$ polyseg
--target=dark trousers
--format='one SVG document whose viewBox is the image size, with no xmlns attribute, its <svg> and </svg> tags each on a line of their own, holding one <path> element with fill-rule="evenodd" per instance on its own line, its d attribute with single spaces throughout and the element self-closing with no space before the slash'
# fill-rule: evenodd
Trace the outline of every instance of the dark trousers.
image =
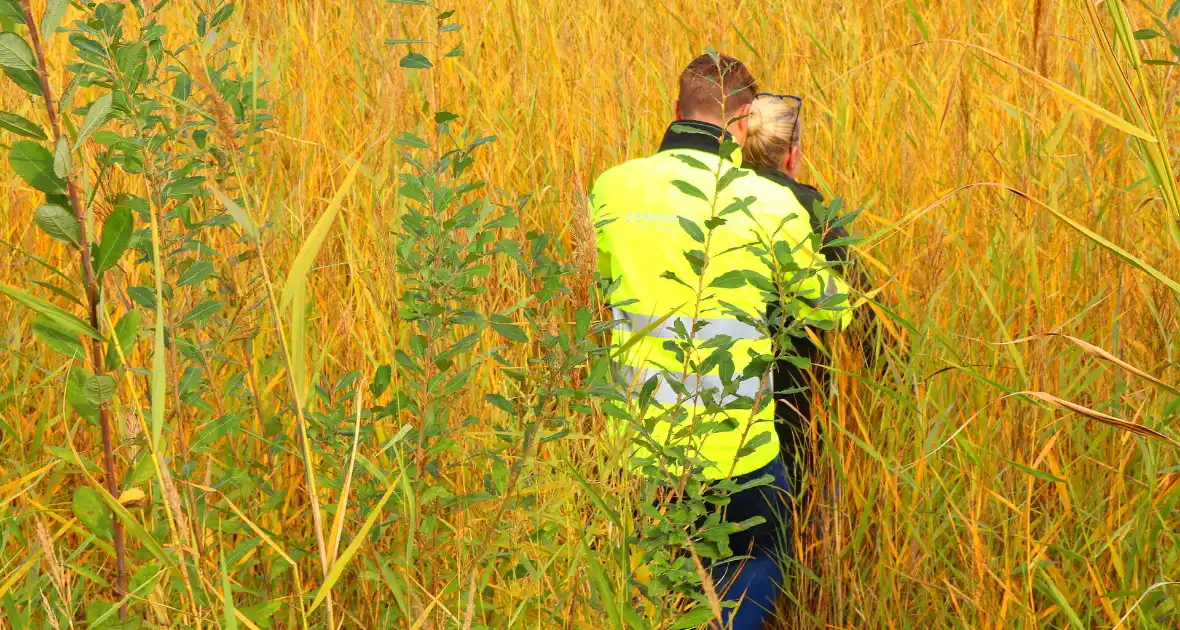
<svg viewBox="0 0 1180 630">
<path fill-rule="evenodd" d="M 718 596 L 725 602 L 737 602 L 739 607 L 722 609 L 725 627 L 737 630 L 761 630 L 771 617 L 783 583 L 782 554 L 789 549 L 792 486 L 782 459 L 777 456 L 770 464 L 756 471 L 734 478 L 739 484 L 770 474 L 774 479 L 771 483 L 734 494 L 725 509 L 725 521 L 739 523 L 755 517 L 762 517 L 765 522 L 730 536 L 730 546 L 736 558 L 711 565 L 709 569 Z"/>
</svg>

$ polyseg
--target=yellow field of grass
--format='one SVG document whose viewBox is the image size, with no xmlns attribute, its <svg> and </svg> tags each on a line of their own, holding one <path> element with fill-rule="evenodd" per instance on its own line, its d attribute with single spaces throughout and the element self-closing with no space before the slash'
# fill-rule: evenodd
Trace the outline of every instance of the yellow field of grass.
<svg viewBox="0 0 1180 630">
<path fill-rule="evenodd" d="M 1081 0 L 657 1 L 466 0 L 438 5 L 455 9 L 465 56 L 440 60 L 430 74 L 397 67 L 404 50 L 385 39 L 432 37 L 434 14 L 420 7 L 387 2 L 255 0 L 241 4 L 222 30 L 242 44 L 230 53 L 241 64 L 259 64 L 275 123 L 263 137 L 244 187 L 264 228 L 265 261 L 278 284 L 359 154 L 362 165 L 310 276 L 306 330 L 294 329 L 297 377 L 327 388 L 353 369 L 368 380 L 406 344 L 410 328 L 397 315 L 405 278 L 395 269 L 393 229 L 405 206 L 397 179 L 407 166 L 389 137 L 412 130 L 427 138 L 424 117 L 440 108 L 459 114 L 462 128 L 499 139 L 479 151 L 474 171 L 502 201 L 533 192 L 514 234 L 551 230 L 566 248 L 585 247 L 574 227 L 596 173 L 652 151 L 670 118 L 676 78 L 687 61 L 708 47 L 746 59 L 767 90 L 804 96 L 804 180 L 863 212 L 851 230 L 866 239 L 857 252 L 881 291 L 872 296 L 892 352 L 871 374 L 842 346 L 834 353 L 835 384 L 817 421 L 829 441 L 816 482 L 828 490 L 812 509 L 821 533 L 799 539 L 804 565 L 780 611 L 784 628 L 1165 628 L 1180 623 L 1180 587 L 1160 583 L 1180 581 L 1180 459 L 1176 446 L 1094 419 L 1100 413 L 1180 439 L 1177 293 L 1053 213 L 1093 231 L 1167 278 L 1180 278 L 1163 190 L 1153 182 L 1142 145 L 1038 77 L 1050 80 L 1135 123 Z M 627 544 L 591 494 L 625 508 L 629 490 L 603 461 L 602 418 L 567 409 L 573 432 L 545 444 L 523 465 L 530 481 L 514 499 L 449 510 L 399 491 L 383 508 L 380 536 L 357 536 L 381 494 L 343 500 L 346 456 L 316 460 L 326 530 L 345 500 L 336 557 L 357 540 L 330 593 L 334 622 L 350 628 L 627 628 L 634 568 L 607 561 L 603 550 Z M 271 627 L 327 627 L 326 606 L 307 611 L 323 581 L 298 448 L 272 442 L 297 436 L 272 317 L 263 308 L 237 326 L 261 329 L 255 342 L 217 347 L 247 370 L 258 406 L 242 402 L 241 432 L 186 460 L 180 446 L 216 415 L 168 412 L 168 449 L 194 547 L 164 545 L 186 568 L 132 598 L 133 613 L 164 627 L 252 627 L 234 611 L 273 604 Z M 0 300 L 4 350 L 0 352 L 0 628 L 40 628 L 84 617 L 90 601 L 113 601 L 112 553 L 75 520 L 73 488 L 92 482 L 64 457 L 69 445 L 99 461 L 98 429 L 78 420 L 64 403 L 62 361 L 32 335 L 30 313 L 12 301 Z M 478 492 L 517 462 L 484 457 L 500 440 L 521 438 L 483 399 L 510 380 L 488 361 L 452 409 L 453 418 L 475 417 L 441 474 L 456 494 Z M 0 284 L 24 288 L 47 274 L 27 253 L 78 275 L 76 255 L 38 231 L 30 218 L 39 198 L 5 164 L 0 170 Z M 1175 66 L 1143 65 L 1143 85 L 1122 52 L 1117 57 L 1138 100 L 1158 112 L 1166 153 L 1177 128 Z M 127 377 L 115 426 L 119 471 L 127 471 L 146 449 L 132 405 L 148 401 L 146 381 Z M 1165 2 L 1128 8 L 1131 26 L 1164 34 L 1138 43 L 1145 58 L 1172 60 Z M 494 267 L 478 307 L 497 312 L 517 304 L 531 289 L 514 266 Z M 357 471 L 398 473 L 384 446 L 411 417 L 375 421 Z M 24 93 L 4 83 L 0 108 L 43 122 L 46 113 Z M 164 8 L 168 29 L 190 38 L 199 1 Z M 163 491 L 150 485 L 144 527 L 167 539 Z M 247 286 L 259 273 L 257 258 L 217 268 L 233 286 Z M 106 279 L 110 296 L 138 277 L 150 284 L 151 264 Z M 1083 340 L 1165 383 L 1159 386 L 1063 335 Z M 636 604 L 652 627 L 672 628 L 674 614 Z M 129 534 L 133 571 L 151 559 L 142 541 Z M 1096 13 L 1103 38 L 1115 37 L 1105 4 Z M 352 392 L 332 392 L 331 407 L 352 410 Z M 531 356 L 528 344 L 514 347 L 508 361 L 523 366 Z M 150 367 L 151 342 L 136 346 L 136 364 Z M 111 322 L 129 306 L 125 299 L 107 298 Z M 235 252 L 231 234 L 208 244 Z M 49 51 L 59 60 L 69 48 L 63 37 Z M 50 72 L 58 90 L 66 82 L 60 65 Z M 238 302 L 263 299 L 258 285 Z"/>
</svg>

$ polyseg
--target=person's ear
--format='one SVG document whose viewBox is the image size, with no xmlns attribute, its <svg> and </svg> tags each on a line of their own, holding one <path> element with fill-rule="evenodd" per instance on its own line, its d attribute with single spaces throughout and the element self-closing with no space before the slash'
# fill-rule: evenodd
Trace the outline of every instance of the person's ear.
<svg viewBox="0 0 1180 630">
<path fill-rule="evenodd" d="M 737 112 L 732 117 L 733 119 L 737 119 L 735 123 L 741 131 L 744 134 L 747 129 L 748 123 L 748 118 L 752 108 L 752 104 L 745 104 L 738 108 Z"/>
<path fill-rule="evenodd" d="M 674 101 L 674 119 L 678 121 L 683 119 L 680 103 L 678 99 Z"/>
<path fill-rule="evenodd" d="M 744 144 L 748 128 L 748 119 L 751 109 L 751 104 L 745 104 L 738 108 L 738 110 L 731 116 L 731 120 L 737 119 L 728 129 L 734 136 L 739 144 Z"/>
<path fill-rule="evenodd" d="M 784 156 L 782 168 L 784 172 L 794 178 L 797 174 L 802 161 L 801 154 L 801 149 L 797 144 Z"/>
</svg>

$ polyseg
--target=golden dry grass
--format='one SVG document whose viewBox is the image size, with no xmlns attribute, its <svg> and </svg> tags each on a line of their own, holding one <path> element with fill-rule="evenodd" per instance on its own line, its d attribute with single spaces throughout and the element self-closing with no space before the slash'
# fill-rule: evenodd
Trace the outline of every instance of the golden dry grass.
<svg viewBox="0 0 1180 630">
<path fill-rule="evenodd" d="M 419 37 L 433 18 L 425 12 L 386 3 L 252 0 L 230 22 L 243 63 L 257 50 L 278 124 L 263 142 L 252 187 L 270 219 L 267 258 L 280 275 L 345 175 L 344 156 L 390 130 L 415 129 L 430 104 L 459 113 L 468 129 L 500 137 L 475 167 L 480 177 L 510 196 L 535 190 L 520 230 L 551 229 L 570 245 L 581 195 L 598 171 L 653 150 L 670 114 L 675 76 L 686 61 L 708 46 L 746 58 L 767 88 L 804 95 L 806 179 L 864 212 L 854 232 L 881 235 L 860 250 L 894 316 L 880 312 L 896 350 L 882 374 L 866 374 L 846 351 L 837 355 L 837 391 L 819 422 L 832 441 L 819 476 L 834 495 L 816 507 L 823 535 L 806 541 L 804 558 L 815 574 L 798 582 L 783 616 L 801 627 L 1110 627 L 1156 582 L 1179 579 L 1180 459 L 1174 450 L 1056 408 L 1006 394 L 1038 390 L 1177 436 L 1175 398 L 1055 337 L 1006 346 L 996 345 L 1052 330 L 1080 337 L 1169 383 L 1178 383 L 1176 295 L 998 184 L 1016 189 L 1065 213 L 1176 279 L 1180 270 L 1163 225 L 1164 207 L 1129 139 L 1002 63 L 956 42 L 979 45 L 1069 87 L 1115 112 L 1123 112 L 1078 3 L 1010 0 L 753 2 L 497 0 L 456 4 L 467 56 L 441 64 L 436 94 L 396 64 L 402 51 L 382 44 L 386 37 Z M 587 576 L 585 542 L 617 540 L 568 470 L 576 466 L 606 494 L 620 491 L 589 463 L 596 456 L 592 434 L 555 442 L 538 455 L 542 481 L 522 492 L 544 499 L 544 508 L 509 510 L 513 533 L 495 542 L 512 560 L 487 565 L 474 627 L 587 628 L 610 625 Z M 55 472 L 30 485 L 21 479 L 53 460 L 31 444 L 64 444 L 65 414 L 50 373 L 58 367 L 29 334 L 27 314 L 0 300 L 6 347 L 0 358 L 0 511 L 0 589 L 18 607 L 37 606 L 22 568 L 32 560 L 41 575 L 64 571 L 85 600 L 110 594 L 73 573 L 77 565 L 101 572 L 111 561 L 92 546 L 60 568 L 38 550 L 39 522 L 68 523 L 74 475 Z M 313 274 L 309 364 L 318 383 L 387 363 L 407 331 L 395 316 L 400 283 L 393 270 L 391 229 L 399 212 L 397 148 L 385 143 L 373 149 Z M 465 573 L 489 514 L 475 509 L 447 517 L 466 545 L 419 547 L 415 563 L 395 566 L 421 627 L 462 627 L 471 575 Z M 346 627 L 379 627 L 392 599 L 378 556 L 402 549 L 396 526 L 359 558 L 334 593 Z M 260 491 L 235 494 L 234 503 L 270 532 L 311 541 L 299 459 L 293 455 L 273 459 L 272 485 L 289 493 L 267 511 Z M 36 200 L 7 167 L 0 168 L 0 239 L 62 265 L 73 264 L 64 248 L 38 233 L 29 219 Z M 273 323 L 261 317 L 260 357 L 239 356 L 265 378 L 259 388 L 272 403 L 286 394 L 267 347 Z M 1127 627 L 1168 627 L 1179 614 L 1166 586 L 1149 594 Z M 1149 66 L 1150 92 L 1173 133 L 1176 72 Z M 483 307 L 505 309 L 522 295 L 519 276 L 502 268 Z M 282 600 L 278 626 L 297 623 L 289 586 L 245 594 L 239 606 Z M 498 374 L 488 367 L 462 406 L 463 413 L 483 414 Z M 6 253 L 0 282 L 21 287 L 36 268 Z M 479 489 L 485 471 L 459 467 L 449 472 L 458 488 Z M 21 94 L 5 89 L 0 108 L 37 116 Z M 56 530 L 58 558 L 67 558 L 81 537 Z M 319 585 L 311 547 L 303 549 L 304 581 Z M 476 430 L 461 447 L 473 455 L 494 437 Z M 268 457 L 257 440 L 242 440 L 237 457 Z M 247 534 L 231 533 L 219 543 L 213 529 L 200 534 L 229 550 Z M 190 29 L 188 8 L 169 9 L 176 29 Z M 211 601 L 203 625 L 219 625 L 221 603 Z M 98 442 L 84 426 L 75 442 L 85 452 Z M 121 426 L 123 468 L 136 450 Z M 183 609 L 162 590 L 146 599 Z M 1155 57 L 1172 58 L 1157 40 L 1145 43 Z M 180 624 L 184 617 L 157 606 L 154 614 Z M 1138 28 L 1151 27 L 1147 10 L 1132 13 Z M 383 441 L 399 426 L 391 420 L 377 430 Z M 216 556 L 200 571 L 218 581 Z M 350 515 L 346 542 L 365 516 Z M 542 527 L 552 533 L 542 543 L 530 535 Z M 340 500 L 330 485 L 324 505 Z M 261 434 L 261 418 L 243 424 Z"/>
</svg>

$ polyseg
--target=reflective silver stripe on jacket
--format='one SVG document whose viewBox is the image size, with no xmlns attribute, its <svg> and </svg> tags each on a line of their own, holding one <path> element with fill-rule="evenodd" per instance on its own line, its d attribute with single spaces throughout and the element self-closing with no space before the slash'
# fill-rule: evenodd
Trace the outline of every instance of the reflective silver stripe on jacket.
<svg viewBox="0 0 1180 630">
<path fill-rule="evenodd" d="M 716 375 L 683 374 L 678 372 L 670 372 L 664 373 L 659 370 L 648 368 L 639 369 L 616 362 L 614 365 L 617 376 L 623 385 L 632 390 L 633 395 L 638 396 L 647 381 L 653 376 L 658 376 L 658 383 L 650 399 L 662 405 L 671 405 L 679 403 L 701 406 L 705 404 L 700 398 L 700 393 L 709 390 L 719 393 L 724 387 L 721 377 Z M 752 377 L 738 382 L 736 393 L 724 396 L 715 402 L 721 406 L 725 406 L 737 401 L 740 396 L 753 400 L 758 395 L 761 385 L 761 379 Z M 667 381 L 668 378 L 683 383 L 689 397 L 685 400 L 681 400 L 679 395 Z"/>
<path fill-rule="evenodd" d="M 756 328 L 733 318 L 699 318 L 697 322 L 704 324 L 694 336 L 697 341 L 705 341 L 724 334 L 735 340 L 759 340 L 767 337 Z M 616 319 L 627 321 L 621 328 L 630 332 L 642 331 L 660 318 L 659 316 L 650 316 L 634 313 L 618 308 L 611 309 Z M 676 322 L 682 322 L 685 331 L 691 332 L 693 321 L 690 317 L 671 316 L 656 326 L 646 334 L 655 338 L 674 339 L 679 337 L 676 332 Z"/>
</svg>

